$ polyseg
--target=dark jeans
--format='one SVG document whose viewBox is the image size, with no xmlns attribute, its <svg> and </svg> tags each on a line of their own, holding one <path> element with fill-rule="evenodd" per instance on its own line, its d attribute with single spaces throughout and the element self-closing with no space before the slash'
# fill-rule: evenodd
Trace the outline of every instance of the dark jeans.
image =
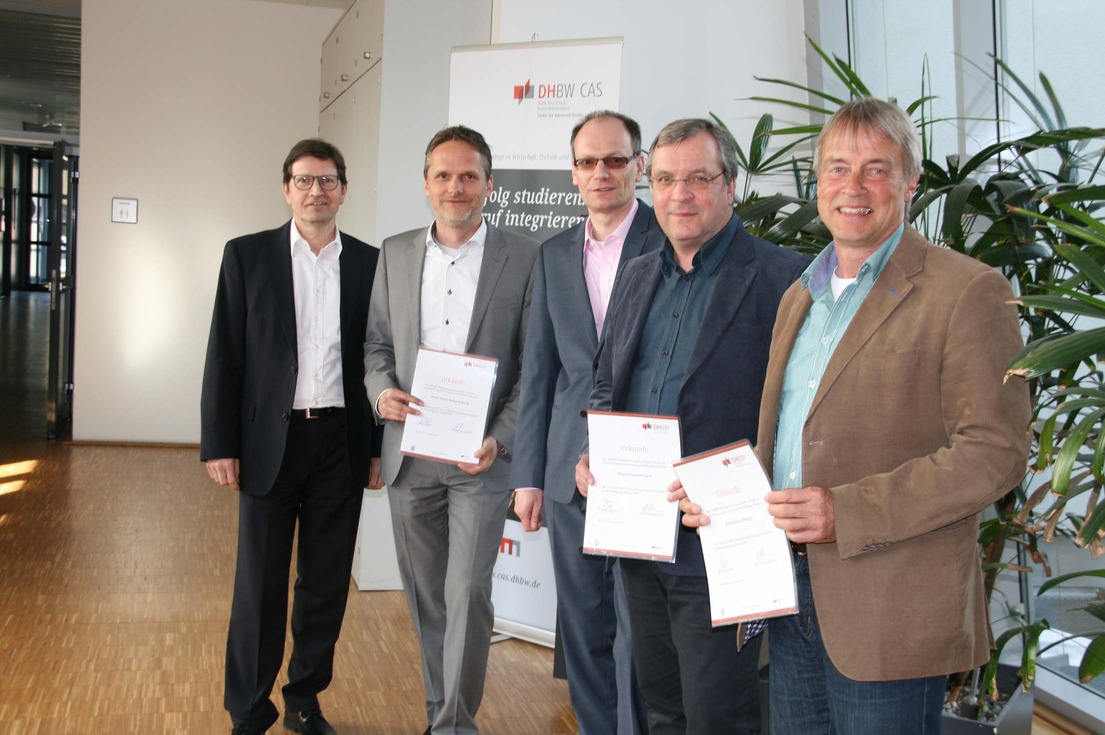
<svg viewBox="0 0 1105 735">
<path fill-rule="evenodd" d="M 757 669 L 762 636 L 755 637 L 737 653 L 737 625 L 712 628 L 706 577 L 672 575 L 662 570 L 663 563 L 622 559 L 620 563 L 630 613 L 633 653 L 639 686 L 647 707 L 650 735 L 751 735 L 760 731 L 761 723 L 757 685 Z"/>
<path fill-rule="evenodd" d="M 941 710 L 945 692 L 946 676 L 879 682 L 856 681 L 843 676 L 831 662 L 825 650 L 817 620 L 809 577 L 808 558 L 796 557 L 796 570 L 799 614 L 770 620 L 770 704 L 771 732 L 781 735 L 939 735 L 941 728 Z"/>
</svg>

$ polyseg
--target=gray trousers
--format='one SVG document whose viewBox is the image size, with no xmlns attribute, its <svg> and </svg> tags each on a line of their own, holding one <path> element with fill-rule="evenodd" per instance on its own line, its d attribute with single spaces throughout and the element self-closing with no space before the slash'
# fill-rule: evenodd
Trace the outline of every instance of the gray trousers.
<svg viewBox="0 0 1105 735">
<path fill-rule="evenodd" d="M 480 476 L 472 477 L 460 471 L 455 465 L 408 457 L 388 492 L 399 567 L 411 615 L 420 642 L 428 722 L 434 735 L 475 735 L 478 731 L 474 719 L 482 698 L 494 614 L 491 599 L 493 571 L 501 543 L 510 492 L 488 489 Z"/>
</svg>

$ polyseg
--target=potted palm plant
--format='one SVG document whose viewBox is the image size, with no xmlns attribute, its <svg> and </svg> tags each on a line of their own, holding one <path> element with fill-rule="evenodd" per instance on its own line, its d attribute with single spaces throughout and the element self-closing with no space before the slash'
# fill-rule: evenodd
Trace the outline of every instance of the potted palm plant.
<svg viewBox="0 0 1105 735">
<path fill-rule="evenodd" d="M 997 582 L 1002 573 L 1023 575 L 1035 566 L 1051 576 L 1045 544 L 1064 534 L 1095 557 L 1105 551 L 1105 503 L 1097 503 L 1105 477 L 1105 433 L 1100 430 L 1105 411 L 1105 378 L 1091 357 L 1105 352 L 1105 228 L 1095 216 L 1105 198 L 1105 186 L 1098 185 L 1105 128 L 1070 127 L 1045 75 L 1040 75 L 1043 99 L 999 59 L 994 59 L 994 76 L 1038 128 L 1033 134 L 988 145 L 963 162 L 957 155 L 936 161 L 928 128 L 940 122 L 932 117 L 928 77 L 923 73 L 919 99 L 903 107 L 917 122 L 924 153 L 922 176 L 908 215 L 912 224 L 931 241 L 958 250 L 1005 272 L 1020 298 L 1022 322 L 1029 345 L 1011 368 L 1010 379 L 1029 380 L 1035 408 L 1033 456 L 1024 482 L 996 503 L 980 529 L 979 545 L 992 612 L 1006 610 L 996 623 L 1007 628 L 999 634 L 989 666 L 952 677 L 945 733 L 975 732 L 969 726 L 1002 733 L 1030 732 L 1031 700 L 1002 708 L 1016 692 L 1028 693 L 1033 683 L 1038 655 L 1061 641 L 1039 646 L 1048 622 L 1027 620 L 1020 600 L 1003 600 Z M 817 219 L 815 177 L 807 145 L 820 131 L 819 123 L 775 129 L 773 115 L 762 115 L 750 142 L 737 152 L 748 177 L 734 207 L 752 232 L 786 247 L 815 253 L 828 244 L 831 235 Z M 769 97 L 752 98 L 828 117 L 845 99 L 786 80 L 761 79 L 768 83 L 802 90 L 813 103 Z M 809 40 L 810 45 L 851 97 L 873 94 L 849 65 Z M 1080 675 L 1088 680 L 1105 671 L 1105 632 L 1093 635 L 1081 662 Z M 783 179 L 793 182 L 789 193 L 758 194 L 755 184 Z M 1019 666 L 999 667 L 1003 651 L 1012 642 L 1023 643 Z M 1040 594 L 1070 579 L 1105 575 L 1105 570 L 1054 578 L 1041 587 Z M 1104 604 L 1090 607 L 1090 613 L 1105 622 Z M 1078 319 L 1095 321 L 1089 329 L 1077 329 Z"/>
</svg>

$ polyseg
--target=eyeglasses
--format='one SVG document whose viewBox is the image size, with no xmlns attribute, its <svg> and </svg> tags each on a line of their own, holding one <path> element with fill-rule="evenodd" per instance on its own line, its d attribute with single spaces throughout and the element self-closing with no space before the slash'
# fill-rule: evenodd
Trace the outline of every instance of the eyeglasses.
<svg viewBox="0 0 1105 735">
<path fill-rule="evenodd" d="M 693 191 L 704 191 L 710 188 L 711 183 L 725 174 L 724 170 L 715 175 L 710 177 L 701 174 L 692 176 L 685 178 L 680 178 L 664 175 L 649 178 L 654 189 L 665 192 L 674 190 L 677 184 L 681 182 L 686 184 Z"/>
<path fill-rule="evenodd" d="M 316 180 L 324 191 L 333 191 L 339 186 L 340 182 L 339 177 L 330 175 L 316 176 L 301 174 L 301 175 L 292 175 L 291 179 L 296 189 L 307 191 L 311 190 Z"/>
<path fill-rule="evenodd" d="M 591 158 L 591 157 L 575 159 L 573 163 L 576 168 L 585 171 L 593 171 L 597 166 L 599 162 L 602 162 L 608 170 L 619 170 L 624 169 L 636 154 L 633 156 L 611 156 L 600 158 Z"/>
</svg>

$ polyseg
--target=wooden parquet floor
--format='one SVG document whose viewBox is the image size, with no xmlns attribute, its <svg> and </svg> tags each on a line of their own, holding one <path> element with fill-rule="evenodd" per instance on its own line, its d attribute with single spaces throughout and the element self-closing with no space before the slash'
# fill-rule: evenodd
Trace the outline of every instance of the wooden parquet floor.
<svg viewBox="0 0 1105 735">
<path fill-rule="evenodd" d="M 234 566 L 237 503 L 232 493 L 210 484 L 193 448 L 79 446 L 32 441 L 0 442 L 0 735 L 97 735 L 101 733 L 228 733 L 230 724 L 222 705 L 223 656 Z M 337 655 L 334 684 L 321 696 L 326 715 L 343 735 L 418 735 L 425 726 L 418 648 L 401 592 L 359 592 L 353 587 Z M 492 645 L 484 702 L 478 717 L 483 735 L 566 735 L 577 731 L 564 682 L 551 678 L 552 651 L 512 639 Z M 1034 733 L 1083 733 L 1087 730 L 1038 710 Z"/>
<path fill-rule="evenodd" d="M 237 503 L 233 494 L 209 482 L 194 448 L 76 446 L 30 442 L 0 443 L 0 732 L 4 735 L 94 735 L 100 733 L 227 733 L 231 726 L 222 704 L 223 657 L 234 567 Z M 360 592 L 353 586 L 336 660 L 334 684 L 321 696 L 325 714 L 343 735 L 416 735 L 426 728 L 418 648 L 401 592 Z M 511 639 L 492 646 L 485 696 L 478 718 L 484 735 L 568 734 L 576 732 L 565 683 L 551 678 L 552 651 Z"/>
</svg>

